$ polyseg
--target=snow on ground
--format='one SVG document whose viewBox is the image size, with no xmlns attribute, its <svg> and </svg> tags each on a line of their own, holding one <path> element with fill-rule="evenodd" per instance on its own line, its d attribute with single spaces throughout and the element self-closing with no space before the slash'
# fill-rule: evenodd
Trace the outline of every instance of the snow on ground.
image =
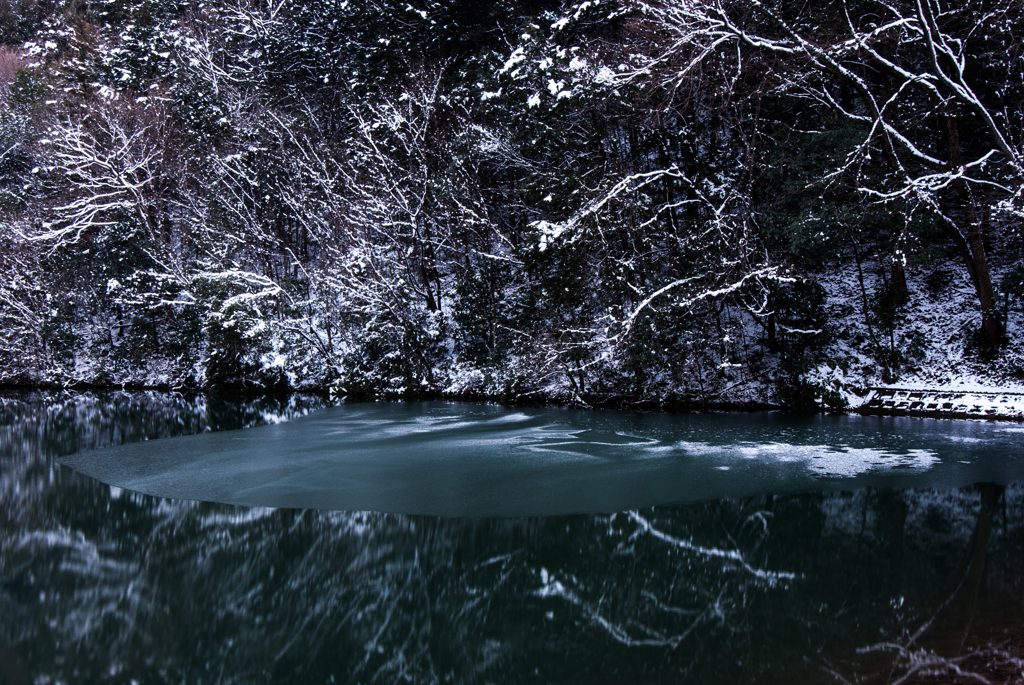
<svg viewBox="0 0 1024 685">
<path fill-rule="evenodd" d="M 951 282 L 943 288 L 928 288 L 928 271 L 924 268 L 907 272 L 910 299 L 890 333 L 873 324 L 875 337 L 885 348 L 897 350 L 902 359 L 895 378 L 885 379 L 866 324 L 865 312 L 881 284 L 879 275 L 865 267 L 863 291 L 855 270 L 846 264 L 813 276 L 827 289 L 829 317 L 835 332 L 835 339 L 827 353 L 828 360 L 811 374 L 812 379 L 831 383 L 842 390 L 853 408 L 871 399 L 863 391 L 874 387 L 920 391 L 927 390 L 972 395 L 971 401 L 989 408 L 1005 402 L 985 398 L 985 393 L 1024 393 L 1024 321 L 1019 304 L 1010 303 L 1007 320 L 1008 343 L 990 360 L 984 359 L 973 337 L 980 324 L 977 297 L 971 284 L 952 264 L 946 266 Z M 994 273 L 994 282 L 1000 282 L 1000 273 Z"/>
</svg>

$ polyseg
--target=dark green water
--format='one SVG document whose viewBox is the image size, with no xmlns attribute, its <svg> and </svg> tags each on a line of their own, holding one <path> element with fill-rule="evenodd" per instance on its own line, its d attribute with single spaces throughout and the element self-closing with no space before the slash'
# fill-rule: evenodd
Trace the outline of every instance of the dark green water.
<svg viewBox="0 0 1024 685">
<path fill-rule="evenodd" d="M 687 417 L 684 437 L 671 417 L 563 413 L 553 429 L 529 412 L 469 407 L 457 421 L 453 405 L 355 407 L 363 418 L 334 409 L 300 418 L 315 402 L 230 402 L 120 394 L 58 398 L 21 397 L 0 402 L 0 683 L 44 682 L 181 683 L 451 682 L 456 683 L 900 682 L 928 682 L 925 672 L 973 671 L 1000 683 L 1020 676 L 1024 663 L 1024 495 L 1015 452 L 1023 435 L 1013 425 L 930 421 L 792 422 L 775 417 Z M 450 513 L 472 513 L 486 478 L 455 483 L 460 451 L 499 435 L 517 466 L 501 472 L 492 492 L 522 492 L 509 484 L 526 473 L 543 490 L 542 474 L 556 482 L 544 495 L 576 498 L 569 508 L 524 495 L 508 513 L 549 513 L 544 516 L 445 517 L 419 514 L 248 507 L 155 497 L 103 484 L 56 461 L 93 448 L 249 426 L 234 436 L 291 456 L 332 484 L 342 481 L 324 465 L 324 451 L 300 449 L 297 436 L 347 422 L 364 426 L 346 441 L 364 472 L 345 497 L 365 496 L 368 443 L 379 439 L 395 453 L 381 458 L 394 482 L 417 483 L 408 452 L 450 459 L 444 470 L 418 476 L 424 496 L 390 498 L 391 504 L 457 502 Z M 181 444 L 163 482 L 172 486 L 207 443 L 192 439 L 155 442 L 119 454 L 151 464 L 126 470 L 150 478 L 163 446 Z M 250 489 L 249 496 L 267 495 L 252 483 L 223 486 L 228 458 L 187 487 Z M 718 475 L 675 499 L 701 501 L 650 507 L 683 486 L 699 464 Z M 288 497 L 315 479 L 290 475 Z M 373 438 L 371 418 L 393 431 Z M 751 474 L 764 476 L 765 488 L 750 491 Z M 628 495 L 609 499 L 617 481 Z M 426 429 L 437 441 L 416 442 Z M 602 513 L 551 514 L 564 509 Z"/>
<path fill-rule="evenodd" d="M 547 409 L 510 409 L 494 406 L 451 403 L 371 403 L 331 407 L 291 421 L 240 431 L 216 432 L 76 453 L 61 462 L 105 483 L 156 496 L 244 505 L 476 517 L 545 516 L 578 513 L 611 513 L 659 505 L 731 498 L 878 487 L 961 487 L 980 482 L 1010 483 L 1024 480 L 1024 460 L 1020 459 L 1024 427 L 981 422 L 928 421 L 854 416 L 791 417 L 781 414 L 675 415 Z"/>
</svg>

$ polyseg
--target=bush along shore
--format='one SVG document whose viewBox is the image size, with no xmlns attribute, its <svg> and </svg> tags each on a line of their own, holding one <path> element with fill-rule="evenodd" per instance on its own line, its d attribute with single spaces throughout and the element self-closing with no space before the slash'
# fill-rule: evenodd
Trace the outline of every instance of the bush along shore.
<svg viewBox="0 0 1024 685">
<path fill-rule="evenodd" d="M 927 2 L 849 2 L 810 7 L 634 0 L 497 2 L 288 0 L 274 5 L 177 0 L 11 3 L 0 21 L 0 385 L 29 387 L 151 388 L 227 393 L 315 392 L 343 400 L 436 398 L 663 410 L 756 409 L 1011 417 L 1024 389 L 1024 234 L 1024 47 L 1015 32 L 1024 22 L 1024 4 L 991 0 L 941 12 Z M 932 395 L 896 397 L 896 389 Z"/>
</svg>

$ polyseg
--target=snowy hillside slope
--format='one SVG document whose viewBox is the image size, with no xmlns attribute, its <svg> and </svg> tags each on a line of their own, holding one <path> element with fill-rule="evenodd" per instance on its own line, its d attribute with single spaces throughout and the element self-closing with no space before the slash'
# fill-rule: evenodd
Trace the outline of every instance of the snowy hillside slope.
<svg viewBox="0 0 1024 685">
<path fill-rule="evenodd" d="M 895 377 L 885 378 L 866 325 L 865 308 L 870 309 L 872 294 L 879 289 L 878 274 L 865 273 L 863 292 L 856 271 L 849 268 L 836 268 L 816 276 L 828 291 L 829 318 L 834 328 L 835 338 L 826 353 L 827 359 L 809 373 L 809 380 L 840 392 L 852 408 L 862 407 L 870 400 L 869 389 L 897 388 L 902 390 L 943 392 L 952 395 L 972 394 L 974 404 L 985 403 L 979 397 L 994 393 L 1024 393 L 1024 352 L 1020 340 L 1024 332 L 1024 315 L 1019 306 L 1010 306 L 1006 312 L 1008 343 L 988 357 L 974 340 L 979 321 L 973 288 L 950 266 L 939 270 L 942 280 L 925 270 L 908 273 L 909 301 L 886 336 L 874 331 L 880 344 L 900 357 L 901 367 Z M 938 279 L 943 287 L 933 286 Z"/>
</svg>

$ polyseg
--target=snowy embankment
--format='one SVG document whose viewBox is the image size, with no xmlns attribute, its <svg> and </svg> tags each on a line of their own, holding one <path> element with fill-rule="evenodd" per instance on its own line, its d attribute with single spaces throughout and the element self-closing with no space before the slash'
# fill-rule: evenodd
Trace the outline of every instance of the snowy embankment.
<svg viewBox="0 0 1024 685">
<path fill-rule="evenodd" d="M 904 415 L 1024 420 L 1024 316 L 1019 301 L 1005 300 L 1008 343 L 985 357 L 973 336 L 980 322 L 974 291 L 953 262 L 908 270 L 909 301 L 887 320 L 878 313 L 879 294 L 886 286 L 876 267 L 864 266 L 862 278 L 849 260 L 804 277 L 821 284 L 827 295 L 822 318 L 829 343 L 806 354 L 811 366 L 795 382 L 804 383 L 822 410 Z M 621 386 L 627 372 L 616 366 L 612 349 L 605 360 L 578 367 L 561 364 L 551 341 L 542 337 L 482 367 L 461 359 L 454 341 L 460 332 L 451 322 L 430 334 L 438 338 L 445 329 L 450 337 L 439 345 L 427 378 L 392 378 L 380 364 L 356 378 L 350 365 L 361 357 L 340 343 L 330 353 L 334 367 L 311 356 L 301 342 L 273 329 L 266 355 L 250 354 L 251 366 L 264 376 L 277 369 L 283 382 L 272 389 L 328 393 L 339 398 L 438 399 L 604 407 L 751 409 L 784 408 L 783 382 L 794 382 L 767 346 L 765 328 L 740 307 L 727 307 L 721 311 L 722 344 L 675 357 L 678 363 L 652 359 L 642 393 Z M 114 363 L 115 355 L 101 345 L 81 345 L 71 363 L 0 369 L 0 381 L 11 384 L 208 390 L 217 388 L 210 383 L 203 347 L 177 360 L 146 354 L 138 364 Z M 244 379 L 233 387 L 259 392 L 268 390 Z M 586 368 L 586 391 L 579 378 Z M 391 350 L 385 362 L 399 353 Z M 994 269 L 997 283 L 1003 274 Z"/>
<path fill-rule="evenodd" d="M 989 391 L 967 388 L 951 388 L 939 390 L 920 388 L 899 388 L 887 387 L 872 389 L 865 401 L 856 408 L 860 413 L 869 414 L 918 416 L 926 417 L 1000 419 L 1024 421 L 1024 389 L 1016 388 L 1017 392 L 1001 391 Z"/>
<path fill-rule="evenodd" d="M 865 413 L 958 418 L 979 418 L 1024 420 L 1024 312 L 1008 300 L 1005 315 L 1008 342 L 986 358 L 974 339 L 980 323 L 976 297 L 970 283 L 949 263 L 943 267 L 915 270 L 908 274 L 909 301 L 895 318 L 890 329 L 866 325 L 877 293 L 883 286 L 879 274 L 865 272 L 863 285 L 848 267 L 815 276 L 829 292 L 828 307 L 835 334 L 825 361 L 809 374 L 811 380 L 842 395 L 850 410 Z M 899 360 L 895 377 L 886 379 L 877 358 L 880 346 Z"/>
</svg>

